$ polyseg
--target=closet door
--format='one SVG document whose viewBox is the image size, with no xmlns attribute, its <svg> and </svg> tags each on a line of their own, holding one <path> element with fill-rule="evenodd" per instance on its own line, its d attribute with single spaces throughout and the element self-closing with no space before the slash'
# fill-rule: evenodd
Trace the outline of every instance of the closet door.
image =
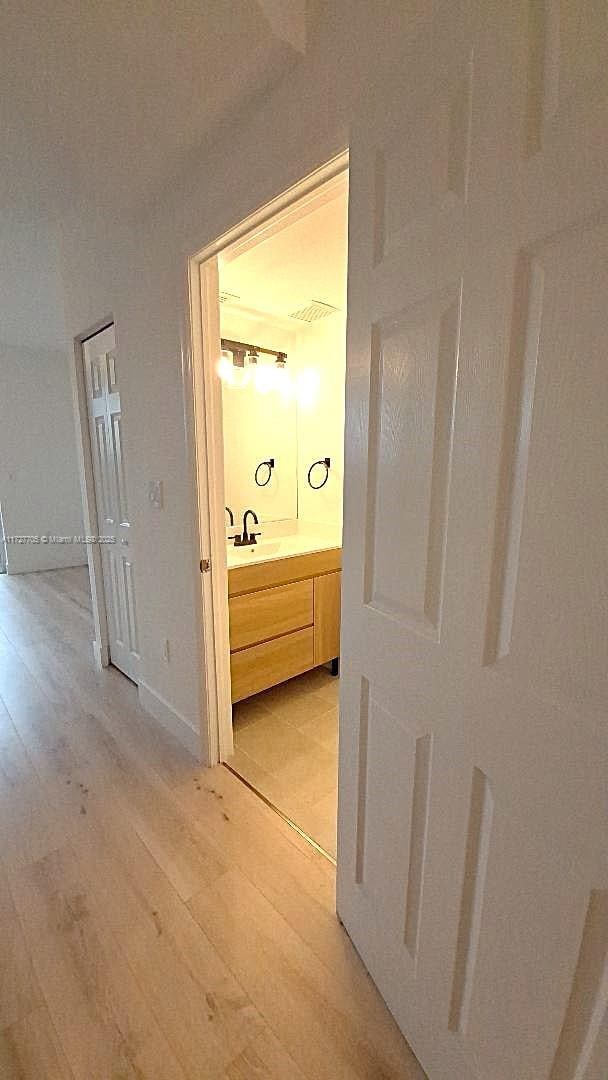
<svg viewBox="0 0 608 1080">
<path fill-rule="evenodd" d="M 606 5 L 555 0 L 489 4 L 445 4 L 434 26 L 398 64 L 389 64 L 351 139 L 345 522 L 344 530 L 338 882 L 338 913 L 431 1080 L 597 1080 L 608 1075 L 608 937 L 607 814 L 608 454 L 608 35 Z"/>
<path fill-rule="evenodd" d="M 90 433 L 99 533 L 110 541 L 101 545 L 105 603 L 108 620 L 108 633 L 111 663 L 137 683 L 140 661 L 139 652 L 134 570 L 130 517 L 128 506 L 122 436 L 122 423 L 114 325 L 110 326 L 85 342 L 83 347 L 88 400 Z"/>
</svg>

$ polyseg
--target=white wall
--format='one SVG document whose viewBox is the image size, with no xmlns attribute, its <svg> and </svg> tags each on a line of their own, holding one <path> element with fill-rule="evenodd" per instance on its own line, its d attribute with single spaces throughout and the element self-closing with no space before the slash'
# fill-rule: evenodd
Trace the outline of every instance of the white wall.
<svg viewBox="0 0 608 1080">
<path fill-rule="evenodd" d="M 0 492 L 4 525 L 6 536 L 23 535 L 79 536 L 83 534 L 82 509 L 76 459 L 70 375 L 66 354 L 61 351 L 36 352 L 0 345 Z M 7 544 L 7 571 L 13 573 L 78 565 L 86 562 L 86 549 L 83 545 L 65 544 Z"/>
<path fill-rule="evenodd" d="M 422 66 L 425 53 L 420 35 L 430 17 L 428 5 L 374 3 L 337 1 L 314 6 L 318 17 L 311 27 L 312 50 L 289 73 L 289 77 L 261 102 L 257 111 L 225 125 L 220 141 L 202 147 L 183 179 L 130 228 L 90 208 L 76 210 L 63 223 L 64 276 L 69 339 L 111 314 L 116 321 L 123 378 L 121 389 L 129 492 L 137 557 L 137 590 L 141 634 L 142 678 L 173 710 L 198 729 L 202 709 L 198 673 L 202 658 L 194 621 L 200 602 L 195 575 L 200 555 L 193 541 L 192 471 L 186 454 L 182 368 L 189 346 L 187 326 L 186 259 L 238 222 L 346 148 L 351 126 L 364 116 L 379 65 L 406 80 L 414 60 Z M 147 478 L 164 479 L 165 509 L 152 512 L 146 502 Z M 163 660 L 164 639 L 171 640 L 171 663 Z"/>
<path fill-rule="evenodd" d="M 297 353 L 299 373 L 312 372 L 318 381 L 318 387 L 310 404 L 300 395 L 298 409 L 298 517 L 302 522 L 321 523 L 335 529 L 337 536 L 342 534 L 342 498 L 344 467 L 344 411 L 346 344 L 345 314 L 339 312 L 302 329 L 298 337 Z M 331 463 L 327 482 L 317 491 L 309 486 L 307 478 L 311 463 L 329 456 Z M 313 470 L 312 483 L 319 484 L 323 479 L 324 469 L 320 466 Z"/>
<path fill-rule="evenodd" d="M 246 509 L 253 508 L 261 522 L 295 519 L 298 515 L 297 449 L 298 445 L 297 408 L 294 400 L 285 401 L 277 391 L 261 395 L 252 383 L 241 389 L 234 389 L 222 383 L 225 497 L 235 516 L 235 528 L 239 528 Z M 222 337 L 287 352 L 289 369 L 294 365 L 295 331 L 283 327 L 272 318 L 250 316 L 245 313 L 226 309 L 222 304 L 220 313 Z M 256 467 L 260 462 L 274 457 L 275 467 L 267 484 L 258 487 L 254 479 Z M 265 482 L 268 475 L 267 469 L 263 469 L 259 478 Z M 265 364 L 274 359 L 262 357 L 260 362 Z"/>
<path fill-rule="evenodd" d="M 60 233 L 57 227 L 50 224 L 32 223 L 3 215 L 0 219 L 0 343 L 39 352 L 65 348 L 66 332 L 63 293 L 59 260 Z"/>
<path fill-rule="evenodd" d="M 83 522 L 77 464 L 69 364 L 66 351 L 66 331 L 59 260 L 57 229 L 2 219 L 0 231 L 0 501 L 6 535 L 82 536 Z M 46 569 L 86 563 L 86 548 L 80 544 L 8 544 L 6 565 L 9 573 Z"/>
<path fill-rule="evenodd" d="M 324 524 L 341 534 L 344 443 L 344 410 L 346 335 L 345 313 L 337 313 L 320 321 L 288 328 L 268 317 L 255 318 L 237 311 L 226 311 L 222 305 L 221 316 L 222 336 L 266 346 L 288 352 L 287 372 L 296 389 L 289 404 L 285 405 L 277 392 L 261 396 L 251 385 L 240 391 L 223 386 L 223 406 L 225 485 L 226 499 L 235 513 L 237 525 L 246 507 L 253 507 L 264 522 L 297 518 L 301 525 Z M 253 480 L 254 464 L 270 456 L 276 457 L 277 465 L 268 487 L 257 488 Z M 312 490 L 307 481 L 309 468 L 315 461 L 329 457 L 331 464 L 327 482 L 318 490 Z M 312 482 L 318 485 L 325 475 L 321 466 L 313 471 Z"/>
</svg>

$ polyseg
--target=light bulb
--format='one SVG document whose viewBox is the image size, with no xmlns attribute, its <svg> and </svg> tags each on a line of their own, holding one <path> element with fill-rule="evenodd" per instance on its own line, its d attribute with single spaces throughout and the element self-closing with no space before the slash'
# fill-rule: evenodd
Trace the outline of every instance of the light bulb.
<svg viewBox="0 0 608 1080">
<path fill-rule="evenodd" d="M 227 350 L 223 349 L 216 366 L 216 369 L 219 376 L 223 381 L 230 385 L 234 383 L 234 375 L 233 358 L 232 353 Z"/>
<path fill-rule="evenodd" d="M 249 383 L 251 379 L 251 370 L 246 364 L 233 364 L 233 376 L 231 384 L 234 389 L 244 389 Z"/>
<path fill-rule="evenodd" d="M 226 349 L 222 349 L 220 357 L 216 366 L 217 373 L 227 387 L 238 390 L 244 388 L 250 380 L 250 369 L 244 364 L 244 357 L 242 353 L 234 353 L 230 350 Z"/>
<path fill-rule="evenodd" d="M 256 391 L 262 394 L 266 394 L 272 391 L 276 385 L 274 364 L 258 363 L 255 368 L 254 383 Z"/>
</svg>

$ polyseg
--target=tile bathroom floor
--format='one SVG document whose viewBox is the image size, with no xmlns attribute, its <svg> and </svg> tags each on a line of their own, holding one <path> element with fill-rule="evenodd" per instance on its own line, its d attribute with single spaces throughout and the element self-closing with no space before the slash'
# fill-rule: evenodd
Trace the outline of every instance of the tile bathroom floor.
<svg viewBox="0 0 608 1080">
<path fill-rule="evenodd" d="M 313 670 L 236 704 L 233 708 L 233 719 L 235 752 L 228 764 L 335 858 L 336 850 L 337 775 L 338 767 L 338 711 L 339 679 L 332 676 L 326 667 Z"/>
</svg>

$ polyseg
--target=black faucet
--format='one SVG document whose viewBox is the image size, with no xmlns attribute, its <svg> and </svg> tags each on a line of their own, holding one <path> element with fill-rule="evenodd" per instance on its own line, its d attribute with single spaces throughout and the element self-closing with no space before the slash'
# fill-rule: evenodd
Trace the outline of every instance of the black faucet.
<svg viewBox="0 0 608 1080">
<path fill-rule="evenodd" d="M 243 519 L 243 530 L 242 534 L 237 534 L 228 538 L 233 540 L 235 547 L 255 545 L 257 542 L 256 537 L 262 534 L 258 532 L 247 533 L 247 521 L 250 514 L 252 516 L 255 524 L 260 524 L 256 514 L 253 510 L 249 509 L 245 511 Z"/>
<path fill-rule="evenodd" d="M 247 532 L 247 520 L 250 514 L 251 515 L 255 524 L 258 526 L 259 522 L 256 514 L 253 510 L 249 509 L 245 511 L 243 519 L 243 529 L 242 540 L 244 545 L 249 544 L 256 544 L 256 538 L 260 533 L 251 532 L 249 535 Z"/>
<path fill-rule="evenodd" d="M 225 506 L 225 510 L 228 514 L 229 518 L 229 525 L 230 527 L 234 527 L 234 516 L 233 512 L 229 506 Z"/>
</svg>

